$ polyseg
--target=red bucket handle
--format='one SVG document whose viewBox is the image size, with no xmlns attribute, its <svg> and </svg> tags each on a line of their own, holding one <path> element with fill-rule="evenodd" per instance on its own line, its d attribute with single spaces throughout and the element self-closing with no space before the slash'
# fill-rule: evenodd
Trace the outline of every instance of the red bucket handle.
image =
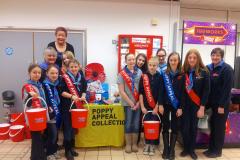
<svg viewBox="0 0 240 160">
<path fill-rule="evenodd" d="M 16 132 L 13 136 L 10 131 L 9 134 L 9 135 L 11 138 L 14 137 L 20 133 L 24 128 L 25 127 L 21 128 L 18 132 Z"/>
<path fill-rule="evenodd" d="M 28 121 L 26 114 L 27 109 L 27 105 L 31 99 L 36 98 L 34 97 L 29 97 L 31 98 L 27 99 L 26 103 L 24 105 L 24 113 L 27 124 L 29 124 Z M 46 102 L 43 98 L 38 96 L 39 97 L 35 97 L 43 101 L 45 106 L 46 106 L 47 112 L 47 121 L 49 121 L 50 120 L 48 112 L 48 107 Z"/>
<path fill-rule="evenodd" d="M 142 124 L 144 124 L 144 119 L 146 115 L 153 112 L 154 111 L 146 111 L 149 113 L 144 114 L 142 120 Z M 156 114 L 159 119 L 160 123 L 161 121 L 161 119 L 159 115 L 157 114 Z"/>
<path fill-rule="evenodd" d="M 85 102 L 87 106 L 87 110 L 89 110 L 89 105 L 87 101 L 85 99 L 84 103 Z M 73 105 L 75 102 L 73 100 L 72 103 L 71 103 L 69 111 L 71 110 Z"/>
<path fill-rule="evenodd" d="M 18 120 L 23 113 L 21 113 L 17 116 L 19 117 L 16 117 L 16 118 L 12 120 L 11 118 L 10 120 L 11 124 L 12 123 Z"/>
<path fill-rule="evenodd" d="M 9 133 L 10 129 L 7 129 L 9 130 L 4 133 L 0 133 L 0 137 L 1 136 L 5 135 Z"/>
</svg>

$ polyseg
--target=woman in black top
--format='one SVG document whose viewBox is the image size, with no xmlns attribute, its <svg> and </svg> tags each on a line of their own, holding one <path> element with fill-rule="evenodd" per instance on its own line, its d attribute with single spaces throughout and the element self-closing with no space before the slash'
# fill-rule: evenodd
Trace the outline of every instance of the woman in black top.
<svg viewBox="0 0 240 160">
<path fill-rule="evenodd" d="M 195 49 L 190 49 L 187 54 L 184 62 L 183 69 L 183 74 L 184 72 L 183 79 L 183 89 L 181 103 L 183 107 L 182 124 L 182 132 L 184 149 L 181 153 L 182 158 L 189 154 L 193 160 L 197 159 L 197 156 L 194 150 L 195 149 L 197 130 L 198 119 L 204 116 L 205 105 L 206 105 L 210 90 L 210 82 L 209 73 L 207 69 L 204 65 L 201 58 L 199 51 Z"/>
<path fill-rule="evenodd" d="M 210 122 L 210 128 L 211 130 L 209 146 L 208 150 L 203 153 L 209 158 L 214 158 L 221 157 L 222 153 L 222 149 L 224 142 L 225 132 L 226 126 L 226 122 L 228 115 L 229 111 L 229 107 L 231 95 L 231 89 L 233 85 L 233 70 L 231 66 L 223 61 L 224 53 L 224 51 L 220 48 L 216 48 L 212 50 L 211 55 L 212 63 L 208 65 L 207 66 L 210 72 L 211 87 L 210 94 L 208 100 L 208 105 L 212 110 L 212 114 Z"/>
<path fill-rule="evenodd" d="M 62 64 L 63 54 L 63 52 L 67 51 L 71 51 L 74 55 L 74 49 L 72 45 L 66 42 L 67 36 L 67 30 L 63 27 L 57 27 L 55 31 L 55 33 L 56 41 L 52 42 L 48 44 L 48 47 L 53 47 L 57 52 L 57 58 L 56 63 L 61 69 Z"/>
</svg>

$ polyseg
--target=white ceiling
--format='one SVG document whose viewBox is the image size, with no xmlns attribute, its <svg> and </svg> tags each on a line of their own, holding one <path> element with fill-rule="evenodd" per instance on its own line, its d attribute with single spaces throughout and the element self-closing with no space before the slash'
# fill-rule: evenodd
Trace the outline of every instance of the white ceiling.
<svg viewBox="0 0 240 160">
<path fill-rule="evenodd" d="M 240 10 L 240 0 L 180 0 L 181 7 L 185 7 L 198 8 L 207 8 L 214 9 L 235 10 Z"/>
<path fill-rule="evenodd" d="M 201 8 L 214 9 L 231 10 L 235 10 L 240 11 L 240 0 L 172 0 L 173 1 L 180 1 L 181 7 L 196 8 Z M 64 0 L 67 1 L 95 1 L 116 2 L 120 2 L 137 3 L 160 3 L 166 1 L 164 2 L 171 1 L 171 0 Z"/>
</svg>

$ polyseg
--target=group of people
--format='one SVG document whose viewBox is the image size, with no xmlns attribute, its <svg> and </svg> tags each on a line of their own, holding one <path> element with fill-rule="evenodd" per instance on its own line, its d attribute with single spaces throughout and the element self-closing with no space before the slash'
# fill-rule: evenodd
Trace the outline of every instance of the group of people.
<svg viewBox="0 0 240 160">
<path fill-rule="evenodd" d="M 22 88 L 23 103 L 26 103 L 30 97 L 31 99 L 27 105 L 27 106 L 33 108 L 43 107 L 48 109 L 48 115 L 47 128 L 43 131 L 31 131 L 32 144 L 31 147 L 31 160 L 51 160 L 60 159 L 61 157 L 58 151 L 59 148 L 58 143 L 58 132 L 61 127 L 63 130 L 63 137 L 64 135 L 63 145 L 65 149 L 65 157 L 69 160 L 73 160 L 78 154 L 74 149 L 75 140 L 74 139 L 75 131 L 72 127 L 71 114 L 69 111 L 72 101 L 76 102 L 75 103 L 74 107 L 81 108 L 83 101 L 86 101 L 86 91 L 87 85 L 79 62 L 74 57 L 74 49 L 72 45 L 66 42 L 67 34 L 67 30 L 63 27 L 57 27 L 55 33 L 56 41 L 49 43 L 43 54 L 44 56 L 44 62 L 40 64 L 32 63 L 28 69 L 29 78 Z M 44 99 L 44 103 L 41 99 Z"/>
<path fill-rule="evenodd" d="M 138 152 L 138 147 L 139 133 L 141 129 L 140 117 L 144 114 L 144 121 L 159 120 L 158 115 L 159 113 L 161 118 L 162 134 L 164 147 L 162 155 L 162 159 L 175 159 L 175 148 L 178 132 L 181 131 L 183 140 L 183 150 L 180 155 L 183 157 L 190 155 L 194 159 L 198 159 L 195 151 L 198 120 L 204 116 L 206 109 L 211 109 L 212 113 L 210 124 L 211 131 L 209 147 L 204 153 L 209 158 L 221 157 L 225 133 L 225 125 L 228 115 L 228 108 L 230 101 L 230 93 L 233 81 L 233 68 L 223 61 L 224 51 L 219 48 L 214 48 L 211 53 L 212 63 L 206 66 L 203 63 L 199 51 L 195 49 L 188 50 L 182 67 L 179 53 L 173 52 L 169 54 L 166 63 L 165 61 L 167 54 L 164 49 L 159 49 L 155 57 L 152 57 L 148 60 L 145 54 L 139 54 L 135 59 L 135 55 L 130 53 L 125 56 L 126 65 L 119 73 L 117 81 L 125 114 L 125 140 L 126 144 L 125 149 L 126 153 Z M 33 63 L 28 67 L 29 78 L 24 86 L 22 90 L 23 102 L 26 103 L 31 97 L 30 103 L 26 105 L 33 108 L 42 107 L 48 108 L 48 118 L 46 131 L 31 131 L 32 140 L 31 151 L 31 160 L 53 160 L 61 158 L 58 151 L 58 134 L 59 128 L 63 128 L 65 156 L 68 160 L 73 160 L 78 154 L 74 149 L 74 145 L 75 141 L 74 137 L 75 131 L 72 127 L 71 115 L 69 111 L 72 101 L 74 101 L 74 107 L 81 108 L 83 101 L 86 101 L 86 92 L 87 84 L 80 64 L 74 57 L 74 49 L 72 45 L 66 42 L 67 34 L 67 30 L 63 27 L 58 27 L 55 31 L 56 41 L 49 43 L 47 48 L 44 51 L 44 62 L 40 64 Z M 154 155 L 155 150 L 155 146 L 159 144 L 159 139 L 152 140 L 146 139 L 143 154 Z M 40 99 L 45 99 L 45 103 Z"/>
<path fill-rule="evenodd" d="M 208 149 L 204 153 L 205 157 L 212 158 L 221 157 L 225 134 L 225 124 L 229 113 L 230 95 L 233 82 L 233 68 L 224 61 L 224 51 L 220 48 L 216 48 L 211 51 L 211 57 L 212 63 L 206 66 L 204 65 L 201 57 L 199 51 L 195 49 L 190 49 L 187 53 L 182 66 L 180 56 L 176 51 L 169 54 L 166 63 L 165 60 L 167 54 L 164 49 L 158 49 L 156 56 L 149 59 L 143 54 L 140 54 L 135 58 L 134 54 L 126 54 L 125 58 L 126 66 L 120 71 L 117 81 L 125 113 L 125 152 L 129 153 L 134 152 L 138 152 L 138 142 L 139 130 L 141 130 L 140 119 L 142 113 L 145 121 L 154 121 L 158 120 L 157 114 L 160 114 L 161 120 L 162 134 L 164 149 L 163 147 L 162 158 L 171 160 L 175 159 L 175 148 L 178 132 L 181 133 L 183 141 L 183 150 L 180 154 L 181 158 L 189 155 L 193 160 L 198 158 L 195 152 L 197 131 L 199 118 L 203 118 L 207 109 L 212 110 L 212 115 L 210 121 L 210 127 L 211 131 Z M 154 147 L 159 144 L 159 139 L 151 140 L 145 138 L 145 144 L 143 153 L 147 155 L 154 155 Z"/>
</svg>

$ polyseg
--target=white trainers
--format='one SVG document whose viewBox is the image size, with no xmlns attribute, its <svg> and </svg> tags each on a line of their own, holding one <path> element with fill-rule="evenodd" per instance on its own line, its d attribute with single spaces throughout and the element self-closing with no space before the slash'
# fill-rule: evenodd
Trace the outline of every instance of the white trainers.
<svg viewBox="0 0 240 160">
<path fill-rule="evenodd" d="M 150 146 L 151 145 L 145 144 L 143 151 L 144 156 L 145 155 L 148 155 L 149 154 L 149 150 Z"/>
<path fill-rule="evenodd" d="M 155 150 L 154 145 L 150 145 L 149 150 L 149 154 L 150 156 L 154 156 L 155 152 Z"/>
<path fill-rule="evenodd" d="M 58 151 L 53 154 L 56 160 L 57 159 L 61 159 L 61 156 L 59 151 Z"/>
<path fill-rule="evenodd" d="M 49 155 L 48 157 L 47 155 L 47 160 L 56 160 L 55 156 L 53 155 Z"/>
</svg>

